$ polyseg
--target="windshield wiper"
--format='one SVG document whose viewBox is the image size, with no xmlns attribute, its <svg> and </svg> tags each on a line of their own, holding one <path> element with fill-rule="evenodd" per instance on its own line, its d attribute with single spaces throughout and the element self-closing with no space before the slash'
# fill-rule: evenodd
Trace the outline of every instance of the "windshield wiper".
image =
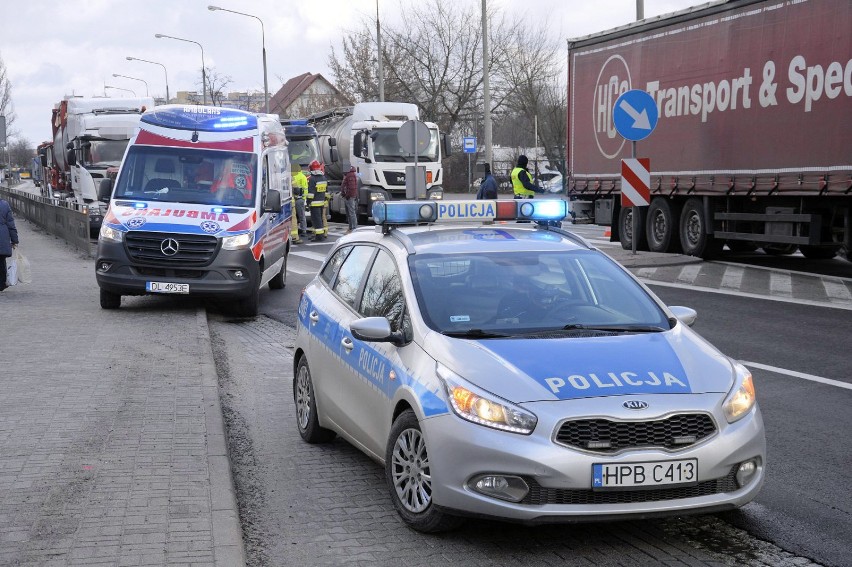
<svg viewBox="0 0 852 567">
<path fill-rule="evenodd" d="M 470 330 L 454 331 L 443 331 L 442 334 L 452 337 L 459 338 L 505 338 L 510 336 L 510 335 L 488 332 L 481 329 L 468 329 Z"/>
<path fill-rule="evenodd" d="M 583 330 L 600 331 L 623 332 L 650 333 L 648 332 L 664 332 L 668 330 L 662 327 L 651 325 L 634 324 L 618 325 L 595 325 L 573 324 L 569 324 L 562 327 L 562 330 Z"/>
</svg>

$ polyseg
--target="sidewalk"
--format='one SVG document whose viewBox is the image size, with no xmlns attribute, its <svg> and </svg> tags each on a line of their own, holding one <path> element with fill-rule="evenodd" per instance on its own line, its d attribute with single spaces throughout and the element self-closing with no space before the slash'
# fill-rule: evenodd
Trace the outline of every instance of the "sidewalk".
<svg viewBox="0 0 852 567">
<path fill-rule="evenodd" d="M 0 566 L 109 565 L 244 565 L 242 537 L 226 449 L 216 375 L 205 313 L 198 305 L 176 301 L 163 305 L 145 303 L 147 298 L 135 298 L 116 312 L 100 309 L 93 260 L 17 216 L 22 251 L 31 262 L 33 282 L 0 292 Z"/>
</svg>

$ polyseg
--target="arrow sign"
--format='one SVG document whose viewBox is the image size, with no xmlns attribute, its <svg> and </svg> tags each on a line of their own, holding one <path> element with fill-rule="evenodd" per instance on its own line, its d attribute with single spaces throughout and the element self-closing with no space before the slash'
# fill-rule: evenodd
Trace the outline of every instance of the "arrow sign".
<svg viewBox="0 0 852 567">
<path fill-rule="evenodd" d="M 646 206 L 650 205 L 650 158 L 631 158 L 622 160 L 621 193 L 621 207 Z"/>
<path fill-rule="evenodd" d="M 642 140 L 651 134 L 658 122 L 659 114 L 657 106 L 653 98 L 645 91 L 634 89 L 621 94 L 616 101 L 613 111 L 613 121 L 616 129 L 621 136 L 628 140 L 635 141 Z"/>
</svg>

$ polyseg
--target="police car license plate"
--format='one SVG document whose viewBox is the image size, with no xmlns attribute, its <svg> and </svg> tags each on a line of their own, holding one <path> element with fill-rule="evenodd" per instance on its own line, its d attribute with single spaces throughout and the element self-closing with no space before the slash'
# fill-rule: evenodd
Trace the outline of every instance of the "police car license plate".
<svg viewBox="0 0 852 567">
<path fill-rule="evenodd" d="M 680 460 L 634 463 L 593 464 L 592 489 L 604 489 L 693 484 L 697 484 L 697 459 L 685 459 Z"/>
<path fill-rule="evenodd" d="M 146 291 L 157 293 L 166 293 L 189 294 L 189 284 L 182 284 L 166 282 L 152 282 L 146 282 Z"/>
</svg>

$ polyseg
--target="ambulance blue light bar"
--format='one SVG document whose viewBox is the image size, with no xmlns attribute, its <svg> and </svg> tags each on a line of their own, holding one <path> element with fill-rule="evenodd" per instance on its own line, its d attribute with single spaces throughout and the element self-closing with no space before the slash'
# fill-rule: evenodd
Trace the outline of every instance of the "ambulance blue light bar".
<svg viewBox="0 0 852 567">
<path fill-rule="evenodd" d="M 156 107 L 142 115 L 141 121 L 150 124 L 169 128 L 210 132 L 227 132 L 252 130 L 257 128 L 257 117 L 249 112 L 221 107 L 211 107 L 192 105 L 167 105 L 160 107 Z"/>
<path fill-rule="evenodd" d="M 377 225 L 399 225 L 425 223 L 477 222 L 492 222 L 496 220 L 508 221 L 513 220 L 548 221 L 563 220 L 568 214 L 567 202 L 562 200 L 452 200 L 430 201 L 414 201 L 396 202 L 378 201 L 373 204 L 372 215 Z"/>
</svg>

